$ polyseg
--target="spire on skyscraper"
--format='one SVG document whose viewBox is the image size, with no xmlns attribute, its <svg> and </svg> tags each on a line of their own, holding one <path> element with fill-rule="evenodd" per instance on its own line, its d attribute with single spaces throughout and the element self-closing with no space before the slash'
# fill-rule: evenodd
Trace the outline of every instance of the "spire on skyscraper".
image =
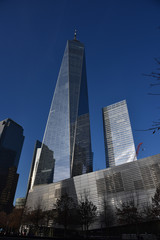
<svg viewBox="0 0 160 240">
<path fill-rule="evenodd" d="M 77 35 L 77 30 L 75 28 L 74 36 L 74 40 L 77 40 L 77 37 L 76 39 Z"/>
</svg>

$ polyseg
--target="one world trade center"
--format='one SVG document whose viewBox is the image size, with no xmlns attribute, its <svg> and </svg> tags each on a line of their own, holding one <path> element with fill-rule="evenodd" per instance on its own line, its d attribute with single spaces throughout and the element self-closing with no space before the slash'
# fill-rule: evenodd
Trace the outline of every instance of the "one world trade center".
<svg viewBox="0 0 160 240">
<path fill-rule="evenodd" d="M 50 183 L 55 182 L 86 173 L 91 172 L 93 163 L 93 156 L 91 146 L 90 123 L 89 115 L 88 96 L 86 71 L 85 54 L 84 45 L 76 39 L 76 33 L 74 39 L 67 42 L 59 73 L 50 110 L 46 127 L 38 160 L 34 167 L 35 169 L 34 185 Z"/>
</svg>

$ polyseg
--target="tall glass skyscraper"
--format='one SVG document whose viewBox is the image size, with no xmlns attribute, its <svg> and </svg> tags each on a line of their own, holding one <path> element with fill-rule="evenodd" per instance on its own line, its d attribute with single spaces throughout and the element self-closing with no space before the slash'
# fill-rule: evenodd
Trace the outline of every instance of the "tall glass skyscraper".
<svg viewBox="0 0 160 240">
<path fill-rule="evenodd" d="M 103 115 L 104 138 L 105 148 L 106 163 L 106 167 L 111 167 L 136 160 L 137 160 L 134 142 L 132 132 L 129 116 L 126 101 L 124 100 L 117 103 L 107 106 L 102 109 Z"/>
<path fill-rule="evenodd" d="M 17 185 L 19 175 L 17 172 L 18 165 L 24 140 L 23 132 L 23 128 L 18 124 L 14 121 L 9 118 L 2 121 L 0 121 L 0 211 L 4 211 L 8 213 L 12 210 L 13 206 L 13 202 Z"/>
<path fill-rule="evenodd" d="M 62 61 L 58 78 L 53 98 L 45 131 L 36 175 L 34 185 L 55 182 L 85 173 L 92 172 L 92 153 L 91 146 L 90 125 L 88 101 L 87 79 L 86 74 L 85 54 L 84 45 L 80 42 L 76 39 L 67 41 L 67 43 Z"/>
</svg>

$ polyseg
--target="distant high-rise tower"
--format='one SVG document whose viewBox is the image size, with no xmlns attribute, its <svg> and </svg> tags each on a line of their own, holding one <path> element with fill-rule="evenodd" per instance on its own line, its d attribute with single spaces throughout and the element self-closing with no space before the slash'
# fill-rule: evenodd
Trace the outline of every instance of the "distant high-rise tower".
<svg viewBox="0 0 160 240">
<path fill-rule="evenodd" d="M 106 162 L 106 167 L 111 167 L 136 160 L 137 160 L 134 142 L 132 132 L 129 116 L 126 101 L 124 100 L 117 103 L 108 106 L 103 108 L 103 115 L 104 137 L 105 148 Z"/>
<path fill-rule="evenodd" d="M 29 190 L 33 188 L 34 183 L 37 170 L 39 159 L 41 151 L 41 147 L 42 143 L 41 142 L 37 140 L 35 144 L 33 156 L 32 161 L 30 172 L 29 176 L 27 190 L 27 194 L 25 195 L 28 195 Z"/>
<path fill-rule="evenodd" d="M 24 139 L 23 132 L 23 128 L 11 119 L 6 119 L 0 122 L 0 211 L 4 211 L 9 212 L 12 210 L 13 202 L 19 175 L 18 176 L 17 171 L 19 160 Z"/>
<path fill-rule="evenodd" d="M 90 125 L 88 101 L 87 79 L 86 74 L 85 54 L 84 45 L 77 40 L 75 35 L 74 40 L 68 40 L 66 46 L 61 66 L 55 90 L 43 139 L 39 161 L 35 178 L 34 185 L 55 182 L 85 173 L 92 172 L 92 153 L 91 146 Z"/>
</svg>

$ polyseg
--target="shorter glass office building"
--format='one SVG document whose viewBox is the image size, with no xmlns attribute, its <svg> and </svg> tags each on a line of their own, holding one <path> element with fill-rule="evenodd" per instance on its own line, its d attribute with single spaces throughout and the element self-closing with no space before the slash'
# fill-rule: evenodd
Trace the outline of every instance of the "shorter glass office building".
<svg viewBox="0 0 160 240">
<path fill-rule="evenodd" d="M 23 209 L 25 206 L 26 198 L 17 198 L 15 204 L 15 208 L 18 209 Z"/>
<path fill-rule="evenodd" d="M 97 171 L 90 173 L 85 174 L 71 178 L 55 183 L 47 184 L 36 186 L 29 190 L 27 201 L 27 206 L 32 210 L 36 208 L 36 203 L 39 204 L 39 199 L 41 199 L 41 205 L 44 210 L 49 210 L 53 209 L 56 200 L 66 193 L 70 196 L 77 202 L 86 196 L 97 206 L 99 217 L 97 217 L 97 221 L 89 228 L 98 228 L 102 227 L 102 223 L 100 218 L 102 213 L 104 209 L 104 200 L 110 208 L 114 216 L 115 209 L 120 203 L 127 201 L 132 197 L 136 198 L 139 204 L 139 207 L 143 206 L 151 201 L 151 197 L 154 195 L 156 188 L 160 183 L 160 154 L 153 156 L 116 166 L 102 170 Z"/>
<path fill-rule="evenodd" d="M 23 128 L 13 120 L 8 118 L 2 121 L 0 121 L 0 211 L 4 211 L 8 213 L 12 210 L 13 206 L 13 202 L 17 185 L 19 175 L 17 172 L 18 165 L 24 140 L 23 132 Z"/>
<path fill-rule="evenodd" d="M 118 165 L 132 161 L 137 160 L 134 142 L 132 132 L 129 116 L 127 106 L 126 100 L 122 100 L 124 101 L 121 101 L 103 108 L 102 110 L 103 114 L 104 139 L 105 146 L 106 166 L 107 167 L 117 166 Z"/>
</svg>

